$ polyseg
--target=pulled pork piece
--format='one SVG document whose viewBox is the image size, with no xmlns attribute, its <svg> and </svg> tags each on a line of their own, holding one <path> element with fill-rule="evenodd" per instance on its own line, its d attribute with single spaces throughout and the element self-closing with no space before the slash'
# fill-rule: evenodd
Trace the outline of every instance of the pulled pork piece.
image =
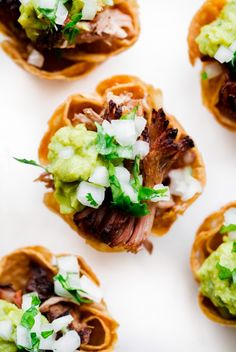
<svg viewBox="0 0 236 352">
<path fill-rule="evenodd" d="M 166 115 L 163 109 L 157 110 L 159 111 L 153 110 L 152 115 L 152 119 L 151 123 L 148 128 L 148 132 L 150 143 L 150 152 L 143 161 L 144 165 L 145 175 L 145 186 L 152 187 L 156 184 L 162 183 L 163 180 L 170 170 L 175 161 L 182 156 L 185 152 L 194 147 L 194 143 L 192 139 L 188 136 L 181 137 L 179 140 L 176 140 L 178 133 L 178 129 L 168 128 L 170 122 L 166 119 Z"/>
<path fill-rule="evenodd" d="M 42 182 L 44 183 L 46 188 L 53 189 L 54 189 L 54 181 L 52 176 L 53 175 L 47 172 L 42 173 L 37 179 L 34 180 L 36 183 L 37 181 Z"/>
<path fill-rule="evenodd" d="M 223 115 L 227 116 L 230 119 L 236 121 L 236 82 L 231 81 L 227 81 L 221 88 L 219 95 L 219 102 L 217 103 L 217 107 Z"/>
<path fill-rule="evenodd" d="M 10 303 L 13 303 L 19 307 L 21 307 L 22 301 L 22 291 L 20 290 L 16 291 L 9 285 L 1 285 L 0 288 L 0 299 L 4 300 Z"/>
<path fill-rule="evenodd" d="M 150 213 L 143 217 L 137 218 L 127 213 L 116 207 L 112 206 L 108 196 L 103 205 L 98 209 L 85 209 L 83 212 L 74 214 L 74 221 L 76 225 L 84 230 L 91 235 L 111 247 L 122 247 L 128 251 L 137 252 L 147 240 L 152 228 L 155 215 L 156 205 L 153 203 L 148 204 Z M 195 146 L 193 142 L 188 136 L 180 137 L 177 141 L 178 129 L 168 128 L 169 123 L 163 110 L 161 108 L 158 112 L 153 109 L 151 123 L 145 131 L 143 138 L 150 141 L 150 152 L 144 160 L 141 169 L 143 169 L 144 182 L 147 187 L 152 187 L 156 184 L 162 183 L 165 176 L 167 175 L 175 161 L 180 157 L 188 150 Z M 110 99 L 108 108 L 104 111 L 104 118 L 111 120 L 116 118 L 117 110 L 117 105 Z M 148 247 L 151 250 L 150 244 Z"/>
<path fill-rule="evenodd" d="M 41 312 L 46 316 L 49 321 L 50 322 L 51 322 L 56 319 L 70 314 L 73 318 L 74 319 L 70 325 L 69 326 L 70 330 L 75 330 L 80 336 L 82 345 L 83 344 L 88 344 L 92 330 L 88 327 L 86 323 L 81 323 L 78 309 L 74 309 L 74 305 L 66 301 L 63 301 L 63 299 L 58 297 L 52 297 L 41 306 Z"/>
<path fill-rule="evenodd" d="M 76 114 L 74 116 L 72 120 L 72 124 L 76 126 L 77 124 L 81 123 L 85 124 L 88 129 L 91 130 L 96 130 L 95 122 L 102 124 L 103 120 L 100 115 L 95 112 L 92 108 L 85 108 L 82 113 Z"/>
<path fill-rule="evenodd" d="M 25 288 L 26 292 L 37 292 L 39 296 L 39 298 L 43 301 L 47 300 L 49 297 L 53 296 L 54 292 L 54 286 L 52 281 L 48 276 L 47 272 L 36 264 L 32 262 L 31 267 L 31 275 L 29 280 Z"/>
</svg>

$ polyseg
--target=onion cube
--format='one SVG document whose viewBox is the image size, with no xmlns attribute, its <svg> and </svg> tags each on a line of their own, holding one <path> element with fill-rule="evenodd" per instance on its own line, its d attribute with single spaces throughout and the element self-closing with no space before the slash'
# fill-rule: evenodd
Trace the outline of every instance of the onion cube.
<svg viewBox="0 0 236 352">
<path fill-rule="evenodd" d="M 95 17 L 98 10 L 98 7 L 97 0 L 87 0 L 84 2 L 84 6 L 82 10 L 82 19 L 85 20 L 93 20 Z"/>
<path fill-rule="evenodd" d="M 70 256 L 62 256 L 57 258 L 57 264 L 60 271 L 68 273 L 79 273 L 80 270 L 77 258 L 77 257 L 72 255 Z"/>
<path fill-rule="evenodd" d="M 52 350 L 55 352 L 74 352 L 80 347 L 81 341 L 79 334 L 76 331 L 72 330 L 70 331 L 69 331 L 55 342 L 52 347 Z"/>
<path fill-rule="evenodd" d="M 44 56 L 38 51 L 34 49 L 33 49 L 29 56 L 28 55 L 28 59 L 27 61 L 29 64 L 39 68 L 42 68 L 44 63 Z"/>
<path fill-rule="evenodd" d="M 147 121 L 144 117 L 140 117 L 136 116 L 135 119 L 135 126 L 137 134 L 137 136 L 140 136 L 144 130 L 146 126 L 147 122 Z"/>
<path fill-rule="evenodd" d="M 140 159 L 144 159 L 148 154 L 150 150 L 150 148 L 149 143 L 141 140 L 138 140 L 135 144 L 133 148 L 134 157 L 139 155 L 142 158 Z"/>
<path fill-rule="evenodd" d="M 104 166 L 99 166 L 97 167 L 96 167 L 92 175 L 89 179 L 89 182 L 102 186 L 107 187 L 109 187 L 109 174 L 107 168 Z"/>
<path fill-rule="evenodd" d="M 232 59 L 233 55 L 232 51 L 228 48 L 222 45 L 221 45 L 217 51 L 214 57 L 215 59 L 221 63 L 221 64 L 230 62 Z"/>
<path fill-rule="evenodd" d="M 105 189 L 104 187 L 95 185 L 88 182 L 82 181 L 79 185 L 77 191 L 77 198 L 80 203 L 88 207 L 91 207 L 97 209 L 103 203 L 105 196 Z"/>
<path fill-rule="evenodd" d="M 114 135 L 117 142 L 122 146 L 128 146 L 133 145 L 136 141 L 137 137 L 137 133 L 135 128 L 135 124 L 133 120 L 112 120 L 112 122 L 111 123 L 114 131 Z"/>
<path fill-rule="evenodd" d="M 100 303 L 102 299 L 102 293 L 100 287 L 98 286 L 90 280 L 87 276 L 83 275 L 80 279 L 81 287 L 82 290 L 86 292 L 87 293 L 80 292 L 81 296 L 91 299 L 95 302 Z"/>
<path fill-rule="evenodd" d="M 51 323 L 53 327 L 53 329 L 56 333 L 62 330 L 68 326 L 73 321 L 73 317 L 69 314 L 69 315 L 64 316 L 56 319 L 51 322 L 53 323 Z"/>
</svg>

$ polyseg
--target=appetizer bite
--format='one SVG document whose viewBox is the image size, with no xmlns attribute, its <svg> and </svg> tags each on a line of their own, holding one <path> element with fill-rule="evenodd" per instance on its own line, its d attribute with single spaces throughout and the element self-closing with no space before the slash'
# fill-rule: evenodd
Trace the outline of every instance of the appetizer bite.
<svg viewBox="0 0 236 352">
<path fill-rule="evenodd" d="M 97 88 L 97 92 L 94 96 L 76 95 L 70 97 L 55 112 L 49 122 L 49 129 L 42 140 L 39 150 L 40 166 L 46 170 L 39 178 L 50 191 L 45 196 L 44 201 L 49 208 L 61 216 L 91 245 L 97 249 L 105 251 L 130 251 L 135 253 L 144 245 L 150 252 L 152 248 L 148 239 L 152 229 L 157 236 L 165 234 L 179 215 L 184 213 L 187 208 L 200 194 L 205 180 L 204 166 L 198 151 L 194 146 L 194 142 L 185 132 L 173 116 L 167 115 L 162 108 L 160 91 L 134 77 L 128 76 L 116 76 L 102 82 Z M 33 161 L 19 159 L 19 161 L 38 165 Z"/>
<path fill-rule="evenodd" d="M 137 5 L 136 0 L 0 0 L 0 31 L 7 37 L 1 45 L 5 52 L 18 64 L 31 73 L 47 79 L 75 79 L 89 72 L 109 57 L 127 49 L 136 42 L 140 32 L 138 17 Z"/>
<path fill-rule="evenodd" d="M 214 115 L 221 124 L 231 130 L 236 130 L 236 38 L 236 0 L 206 0 L 193 19 L 190 26 L 188 39 L 189 49 L 189 55 L 191 63 L 194 64 L 196 59 L 200 58 L 202 62 L 201 84 L 202 90 L 203 103 Z"/>
<path fill-rule="evenodd" d="M 20 249 L 4 257 L 0 262 L 0 350 L 5 352 L 28 351 L 36 352 L 44 350 L 58 352 L 93 351 L 113 351 L 117 339 L 116 330 L 119 325 L 110 317 L 100 291 L 98 279 L 82 258 L 71 255 L 64 255 L 53 256 L 46 248 L 35 246 Z"/>
<path fill-rule="evenodd" d="M 192 250 L 191 257 L 191 265 L 192 271 L 196 279 L 200 286 L 199 291 L 199 305 L 203 312 L 207 317 L 215 322 L 228 326 L 236 326 L 236 203 L 230 203 L 208 217 L 203 223 L 198 230 Z"/>
</svg>

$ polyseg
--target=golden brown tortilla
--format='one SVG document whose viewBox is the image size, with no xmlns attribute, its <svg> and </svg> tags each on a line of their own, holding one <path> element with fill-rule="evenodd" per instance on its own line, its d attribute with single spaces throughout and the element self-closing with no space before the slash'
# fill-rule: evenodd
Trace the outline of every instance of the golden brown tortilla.
<svg viewBox="0 0 236 352">
<path fill-rule="evenodd" d="M 206 25 L 214 21 L 219 15 L 222 9 L 228 1 L 226 0 L 206 0 L 202 6 L 193 18 L 190 25 L 188 37 L 189 57 L 191 64 L 194 65 L 197 59 L 201 58 L 201 55 L 196 39 L 200 33 L 201 28 Z M 234 121 L 220 112 L 216 105 L 219 101 L 219 91 L 226 79 L 225 72 L 222 64 L 222 73 L 218 76 L 212 79 L 208 80 L 201 80 L 202 97 L 203 103 L 213 114 L 219 123 L 225 127 L 231 130 L 236 131 L 236 121 Z M 204 68 L 207 62 L 203 62 L 203 66 L 202 70 L 204 73 Z"/>
<path fill-rule="evenodd" d="M 52 264 L 53 254 L 44 247 L 36 246 L 19 249 L 4 257 L 0 261 L 0 285 L 11 285 L 16 290 L 24 289 L 29 279 L 30 271 L 30 263 L 34 262 L 45 269 L 51 277 L 55 276 L 57 273 L 57 269 Z M 117 340 L 117 334 L 116 332 L 118 325 L 116 321 L 112 319 L 108 312 L 105 302 L 103 300 L 101 303 L 83 304 L 80 306 L 72 302 L 79 310 L 81 319 L 81 323 L 86 323 L 93 328 L 90 341 L 91 344 L 81 345 L 81 352 L 92 351 L 110 352 L 114 350 L 114 346 Z M 81 274 L 85 275 L 92 280 L 95 284 L 99 285 L 99 282 L 96 276 L 91 269 L 82 258 L 78 256 L 78 262 L 80 266 L 80 270 Z M 62 301 L 69 301 L 62 298 Z"/>
<path fill-rule="evenodd" d="M 27 60 L 29 52 L 28 51 L 28 46 L 31 41 L 23 41 L 11 30 L 9 25 L 0 22 L 0 30 L 6 37 L 6 38 L 1 45 L 4 51 L 19 65 L 29 72 L 41 78 L 50 79 L 61 79 L 68 80 L 77 79 L 87 74 L 111 56 L 115 55 L 131 47 L 138 39 L 140 31 L 140 27 L 138 15 L 138 6 L 136 0 L 114 0 L 114 4 L 115 8 L 119 9 L 124 13 L 128 14 L 132 19 L 134 29 L 133 34 L 124 39 L 120 39 L 118 38 L 112 42 L 112 45 L 104 45 L 100 42 L 96 42 L 91 45 L 91 44 L 80 46 L 74 49 L 67 49 L 61 50 L 60 68 L 55 66 L 55 60 L 46 54 L 45 59 L 48 63 L 48 69 L 46 70 L 41 69 L 28 64 Z"/>
<path fill-rule="evenodd" d="M 219 232 L 224 223 L 224 214 L 229 208 L 236 207 L 236 202 L 232 202 L 221 208 L 219 211 L 215 212 L 206 218 L 203 223 L 198 230 L 195 239 L 194 243 L 192 248 L 190 261 L 191 269 L 196 280 L 199 284 L 199 275 L 198 273 L 201 266 L 208 256 L 219 247 L 219 245 L 223 243 L 223 235 Z M 228 319 L 221 316 L 218 309 L 212 303 L 209 298 L 205 297 L 199 292 L 198 300 L 200 308 L 207 317 L 213 321 L 220 324 L 227 326 L 236 327 L 236 318 L 232 319 Z"/>
</svg>

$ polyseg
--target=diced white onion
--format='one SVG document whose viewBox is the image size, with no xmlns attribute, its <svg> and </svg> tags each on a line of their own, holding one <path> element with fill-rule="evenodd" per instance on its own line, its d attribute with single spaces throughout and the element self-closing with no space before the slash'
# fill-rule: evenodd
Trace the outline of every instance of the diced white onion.
<svg viewBox="0 0 236 352">
<path fill-rule="evenodd" d="M 71 299 L 72 297 L 72 295 L 66 290 L 62 287 L 61 283 L 57 280 L 55 280 L 54 283 L 54 290 L 57 296 Z"/>
<path fill-rule="evenodd" d="M 28 59 L 27 61 L 29 64 L 39 68 L 43 68 L 42 67 L 44 63 L 44 56 L 38 51 L 34 49 L 33 49 L 29 56 L 28 55 Z"/>
<path fill-rule="evenodd" d="M 138 195 L 137 193 L 130 184 L 125 183 L 121 183 L 121 185 L 122 189 L 127 196 L 129 196 L 129 197 L 133 203 L 138 203 Z"/>
<path fill-rule="evenodd" d="M 82 19 L 85 20 L 93 20 L 95 17 L 98 10 L 98 7 L 97 0 L 86 0 L 84 4 L 84 6 L 82 10 Z"/>
<path fill-rule="evenodd" d="M 71 146 L 68 146 L 64 147 L 64 148 L 60 150 L 59 154 L 59 158 L 63 159 L 67 159 L 71 158 L 74 154 L 75 152 L 73 147 Z"/>
<path fill-rule="evenodd" d="M 109 6 L 113 6 L 114 4 L 113 0 L 103 0 L 103 2 L 104 4 Z"/>
<path fill-rule="evenodd" d="M 68 274 L 67 279 L 68 286 L 72 289 L 77 290 L 81 288 L 80 279 L 79 274 Z"/>
<path fill-rule="evenodd" d="M 63 4 L 63 3 L 59 1 L 56 13 L 56 18 L 55 23 L 59 25 L 63 25 L 64 24 L 66 19 L 67 19 L 68 14 L 68 10 L 67 9 Z"/>
<path fill-rule="evenodd" d="M 106 120 L 104 120 L 102 124 L 102 126 L 106 135 L 107 134 L 110 136 L 114 136 L 114 131 L 112 126 L 111 123 Z"/>
<path fill-rule="evenodd" d="M 115 174 L 118 179 L 120 183 L 129 183 L 131 177 L 130 173 L 126 168 L 122 166 L 117 166 L 119 167 L 115 167 Z"/>
<path fill-rule="evenodd" d="M 127 147 L 117 146 L 117 147 L 116 151 L 119 157 L 123 159 L 128 159 L 133 160 L 134 158 L 133 149 L 131 145 L 131 147 Z"/>
<path fill-rule="evenodd" d="M 204 69 L 207 75 L 208 80 L 209 79 L 212 79 L 218 76 L 222 73 L 222 69 L 219 63 L 217 62 L 214 62 L 210 63 L 206 65 L 205 65 Z"/>
<path fill-rule="evenodd" d="M 102 299 L 102 293 L 100 287 L 93 283 L 87 276 L 83 275 L 80 279 L 81 285 L 81 289 L 87 293 L 88 294 L 85 294 L 80 292 L 80 294 L 84 297 L 86 297 L 93 300 L 95 302 L 100 303 Z"/>
<path fill-rule="evenodd" d="M 24 5 L 26 5 L 31 1 L 29 0 L 20 0 L 20 3 Z"/>
<path fill-rule="evenodd" d="M 52 347 L 55 342 L 56 335 L 54 332 L 53 334 L 46 338 L 42 338 L 44 337 L 40 336 L 40 343 L 39 347 L 40 351 L 43 350 L 52 350 Z M 45 331 L 49 331 L 53 330 L 53 328 L 51 324 L 47 324 L 48 326 L 47 328 L 45 324 L 45 328 L 41 330 L 41 332 Z"/>
<path fill-rule="evenodd" d="M 39 8 L 48 9 L 54 9 L 56 5 L 56 0 L 38 0 L 38 6 Z"/>
<path fill-rule="evenodd" d="M 80 270 L 77 258 L 77 257 L 72 255 L 70 256 L 62 256 L 57 258 L 57 264 L 60 271 L 68 273 L 79 273 Z"/>
<path fill-rule="evenodd" d="M 221 63 L 221 64 L 230 62 L 232 59 L 233 55 L 232 51 L 228 48 L 222 45 L 221 45 L 217 51 L 214 57 L 215 59 Z"/>
<path fill-rule="evenodd" d="M 12 322 L 9 320 L 3 320 L 5 321 L 0 321 L 0 338 L 4 340 L 9 341 L 10 338 L 12 334 L 13 328 Z"/>
<path fill-rule="evenodd" d="M 136 130 L 135 128 L 135 124 L 133 120 L 112 120 L 111 123 L 114 131 L 114 135 L 117 142 L 122 146 L 128 146 L 132 145 L 136 142 L 137 136 Z"/>
<path fill-rule="evenodd" d="M 34 333 L 39 334 L 41 330 L 41 314 L 39 313 L 40 314 L 36 314 L 38 315 L 34 317 L 35 322 L 34 323 L 33 328 L 32 326 L 31 332 L 36 332 Z"/>
<path fill-rule="evenodd" d="M 224 214 L 224 225 L 226 226 L 230 226 L 228 225 L 235 224 L 236 226 L 236 208 L 229 208 Z"/>
<path fill-rule="evenodd" d="M 56 319 L 52 321 L 53 330 L 57 333 L 57 332 L 62 330 L 68 326 L 73 321 L 73 317 L 71 315 L 67 315 Z"/>
<path fill-rule="evenodd" d="M 147 123 L 147 121 L 144 117 L 140 117 L 136 116 L 135 119 L 135 126 L 137 133 L 137 137 L 141 135 L 145 128 Z"/>
<path fill-rule="evenodd" d="M 152 199 L 152 202 L 169 201 L 170 201 L 170 192 L 168 187 L 166 194 L 163 196 L 157 197 Z M 163 184 L 159 184 L 154 186 L 154 190 L 158 190 L 166 188 Z"/>
<path fill-rule="evenodd" d="M 54 352 L 74 352 L 80 347 L 81 341 L 79 334 L 76 331 L 72 330 L 70 331 L 68 331 L 65 335 L 60 338 L 53 344 L 52 348 Z"/>
<path fill-rule="evenodd" d="M 236 51 L 236 41 L 234 41 L 229 48 L 233 53 Z"/>
<path fill-rule="evenodd" d="M 31 344 L 31 340 L 29 330 L 28 330 L 24 327 L 20 325 L 18 325 L 16 331 L 16 344 L 19 346 L 21 346 L 27 349 L 31 349 L 32 345 Z"/>
<path fill-rule="evenodd" d="M 171 180 L 170 186 L 170 190 L 171 194 L 177 196 L 181 197 L 183 201 L 186 201 L 190 199 L 197 193 L 201 193 L 202 191 L 202 187 L 199 181 L 193 177 L 192 177 L 191 173 L 192 171 L 191 167 L 184 167 L 186 168 L 172 170 L 169 174 L 169 176 Z"/>
<path fill-rule="evenodd" d="M 105 188 L 101 186 L 99 186 L 83 181 L 79 184 L 77 191 L 77 198 L 80 203 L 86 206 L 91 207 L 97 209 L 103 203 L 105 196 Z M 89 195 L 91 195 L 96 204 L 97 205 L 92 204 L 89 200 Z"/>
<path fill-rule="evenodd" d="M 133 149 L 134 157 L 139 155 L 141 158 L 141 159 L 145 158 L 148 154 L 150 150 L 150 148 L 149 143 L 141 140 L 138 140 L 134 145 Z"/>
<path fill-rule="evenodd" d="M 32 294 L 30 293 L 28 294 L 26 294 L 22 296 L 22 309 L 25 311 L 29 309 L 32 305 Z"/>
<path fill-rule="evenodd" d="M 109 187 L 109 174 L 107 168 L 104 166 L 99 166 L 97 167 L 96 167 L 92 175 L 89 179 L 89 182 L 102 186 L 107 187 Z"/>
</svg>

